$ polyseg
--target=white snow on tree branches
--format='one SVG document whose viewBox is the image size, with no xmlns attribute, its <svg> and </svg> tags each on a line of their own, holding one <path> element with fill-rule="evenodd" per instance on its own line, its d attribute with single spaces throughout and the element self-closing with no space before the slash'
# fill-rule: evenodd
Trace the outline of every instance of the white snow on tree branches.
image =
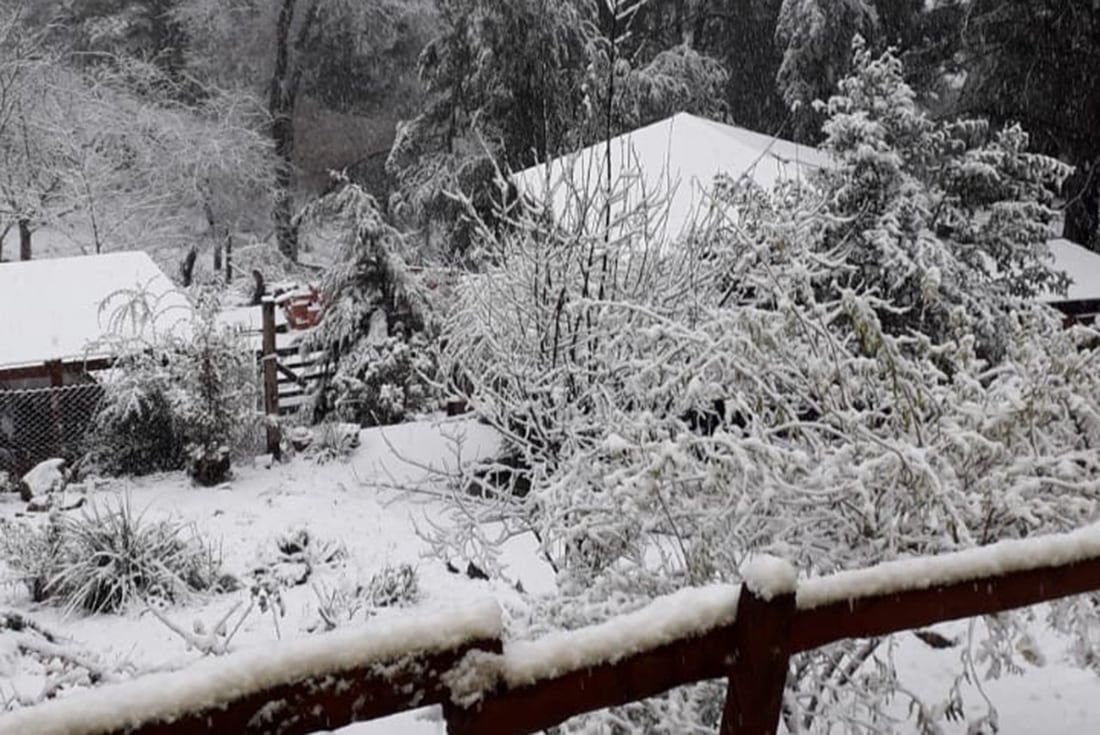
<svg viewBox="0 0 1100 735">
<path fill-rule="evenodd" d="M 501 631 L 500 609 L 492 600 L 409 619 L 339 630 L 309 638 L 203 660 L 180 671 L 148 675 L 133 681 L 105 687 L 0 716 L 0 735 L 88 735 L 95 732 L 120 731 L 141 722 L 170 721 L 186 713 L 223 706 L 236 699 L 283 684 L 418 653 L 440 651 L 474 640 L 499 638 Z"/>
<path fill-rule="evenodd" d="M 494 498 L 496 518 L 537 535 L 568 601 L 546 604 L 547 628 L 577 628 L 683 585 L 740 582 L 746 556 L 769 553 L 812 575 L 1073 529 L 1100 518 L 1100 333 L 1089 327 L 1064 328 L 1059 314 L 1033 297 L 1065 290 L 1065 277 L 1048 267 L 1052 192 L 1067 172 L 1061 163 L 1028 151 L 1028 137 L 1018 126 L 996 131 L 983 121 L 936 121 L 920 111 L 897 58 L 857 49 L 852 74 L 820 109 L 828 116 L 823 147 L 832 163 L 805 182 L 782 182 L 771 190 L 726 178 L 714 182 L 710 218 L 675 243 L 659 239 L 670 193 L 657 191 L 635 210 L 605 209 L 602 217 L 554 219 L 555 200 L 505 209 L 501 227 L 484 229 L 482 248 L 493 256 L 484 272 L 464 283 L 444 333 L 443 365 L 456 378 L 452 389 L 499 432 L 529 491 Z M 828 663 L 834 655 L 868 656 L 842 642 L 840 651 L 815 652 L 791 684 L 796 717 L 823 731 L 847 717 L 877 721 L 897 682 L 858 691 L 845 715 L 826 705 L 848 667 Z M 563 192 L 577 208 L 622 201 L 625 175 L 598 196 L 580 189 Z M 1067 616 L 1084 635 L 1097 624 L 1095 613 Z M 477 543 L 476 529 L 459 527 L 451 544 Z"/>
</svg>

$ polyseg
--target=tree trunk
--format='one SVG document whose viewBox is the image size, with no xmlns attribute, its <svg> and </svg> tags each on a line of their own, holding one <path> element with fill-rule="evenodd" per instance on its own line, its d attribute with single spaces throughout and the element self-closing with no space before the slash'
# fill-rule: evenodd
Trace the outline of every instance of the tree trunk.
<svg viewBox="0 0 1100 735">
<path fill-rule="evenodd" d="M 228 231 L 225 236 L 225 281 L 227 284 L 231 283 L 233 276 L 232 253 L 233 243 L 232 236 Z"/>
<path fill-rule="evenodd" d="M 1100 251 L 1100 186 L 1100 159 L 1080 161 L 1074 174 L 1067 179 L 1063 187 L 1063 194 L 1066 200 L 1064 216 L 1063 236 L 1095 251 Z"/>
<path fill-rule="evenodd" d="M 197 256 L 197 251 L 193 246 L 185 257 L 180 266 L 180 277 L 183 288 L 189 287 L 193 281 L 193 272 Z"/>
<path fill-rule="evenodd" d="M 276 55 L 269 95 L 268 110 L 271 117 L 270 133 L 278 160 L 275 176 L 275 189 L 273 215 L 277 245 L 281 253 L 296 262 L 298 255 L 297 231 L 293 221 L 293 198 L 292 194 L 294 139 L 294 116 L 297 90 L 301 74 L 300 66 L 291 65 L 291 33 L 297 0 L 283 0 L 277 22 L 276 35 Z M 298 33 L 298 46 L 303 45 L 316 13 L 317 2 L 314 0 Z"/>
<path fill-rule="evenodd" d="M 32 259 L 32 231 L 29 220 L 25 218 L 18 219 L 18 226 L 20 246 L 20 260 L 26 261 Z"/>
</svg>

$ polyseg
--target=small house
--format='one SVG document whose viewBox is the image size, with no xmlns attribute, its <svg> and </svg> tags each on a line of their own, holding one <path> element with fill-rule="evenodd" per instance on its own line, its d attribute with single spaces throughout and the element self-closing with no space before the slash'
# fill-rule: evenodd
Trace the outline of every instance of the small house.
<svg viewBox="0 0 1100 735">
<path fill-rule="evenodd" d="M 829 165 L 828 155 L 816 148 L 685 113 L 679 114 L 513 174 L 512 181 L 519 192 L 539 202 L 548 202 L 556 219 L 571 226 L 582 220 L 591 232 L 600 232 L 606 217 L 605 201 L 610 181 L 612 219 L 619 213 L 628 213 L 650 199 L 658 203 L 659 230 L 649 235 L 659 240 L 673 240 L 689 231 L 698 216 L 705 215 L 714 178 L 721 173 L 736 181 L 748 179 L 768 189 L 779 181 L 803 179 L 812 171 Z M 1056 237 L 1049 242 L 1054 268 L 1066 272 L 1071 281 L 1067 294 L 1038 297 L 1065 314 L 1067 322 L 1093 321 L 1100 312 L 1100 255 L 1068 240 Z M 621 226 L 629 231 L 629 221 Z"/>
<path fill-rule="evenodd" d="M 190 329 L 190 310 L 187 298 L 144 252 L 121 252 L 98 255 L 0 263 L 0 470 L 19 472 L 50 456 L 75 456 L 102 394 L 93 373 L 110 367 L 115 357 L 111 334 L 147 340 L 175 331 Z"/>
</svg>

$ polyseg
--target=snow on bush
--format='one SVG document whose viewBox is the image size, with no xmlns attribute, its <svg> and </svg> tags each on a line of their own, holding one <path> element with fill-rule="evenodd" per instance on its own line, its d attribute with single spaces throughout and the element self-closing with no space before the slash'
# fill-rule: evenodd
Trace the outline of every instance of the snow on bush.
<svg viewBox="0 0 1100 735">
<path fill-rule="evenodd" d="M 128 294 L 128 303 L 109 316 L 113 331 L 114 351 L 121 356 L 106 386 L 106 397 L 97 415 L 89 454 L 95 465 L 112 474 L 140 474 L 186 467 L 197 482 L 209 486 L 226 480 L 235 449 L 246 444 L 259 428 L 258 395 L 254 354 L 233 332 L 215 322 L 220 303 L 216 293 L 208 290 L 196 292 L 191 312 L 177 315 L 191 327 L 168 334 L 154 334 L 150 340 L 124 337 L 123 321 L 149 321 L 160 306 L 140 286 Z"/>
<path fill-rule="evenodd" d="M 749 555 L 771 553 L 811 575 L 1078 527 L 1096 519 L 1100 489 L 1100 375 L 1094 368 L 1098 333 L 1082 326 L 1063 330 L 1060 315 L 1025 298 L 1062 281 L 1045 266 L 1051 189 L 1066 172 L 1058 162 L 1026 152 L 1027 136 L 1016 127 L 994 133 L 981 121 L 938 122 L 919 112 L 896 59 L 857 51 L 855 72 L 826 105 L 825 147 L 835 162 L 808 187 L 787 182 L 768 192 L 742 182 L 718 181 L 710 213 L 684 241 L 671 244 L 652 239 L 663 212 L 659 196 L 634 209 L 571 219 L 571 230 L 552 220 L 550 204 L 535 202 L 502 214 L 509 227 L 482 232 L 493 265 L 467 282 L 444 332 L 444 367 L 473 409 L 504 436 L 531 492 L 497 496 L 490 512 L 512 530 L 535 532 L 568 600 L 545 605 L 543 625 L 577 623 L 576 618 L 628 607 L 681 585 L 741 581 L 740 567 Z M 876 649 L 847 642 L 799 657 L 786 699 L 786 725 L 796 731 L 823 731 L 839 725 L 864 733 L 892 727 L 883 705 L 899 683 L 864 666 Z M 630 710 L 640 723 L 672 716 L 666 699 Z M 464 509 L 454 547 L 481 539 Z M 1095 629 L 1096 615 L 1083 609 L 1058 619 Z M 569 191 L 570 209 L 592 204 L 583 191 Z"/>
<path fill-rule="evenodd" d="M 432 385 L 436 366 L 427 345 L 426 330 L 430 327 L 431 307 L 426 290 L 410 271 L 407 260 L 413 255 L 409 239 L 387 224 L 375 200 L 355 184 L 337 180 L 339 188 L 308 206 L 298 217 L 302 225 L 339 236 L 339 261 L 326 271 L 322 287 L 326 302 L 325 315 L 319 327 L 311 332 L 308 346 L 323 350 L 336 367 L 336 374 L 314 399 L 320 415 L 334 413 L 338 418 L 367 426 L 396 423 L 415 413 L 433 408 L 437 401 Z"/>
</svg>

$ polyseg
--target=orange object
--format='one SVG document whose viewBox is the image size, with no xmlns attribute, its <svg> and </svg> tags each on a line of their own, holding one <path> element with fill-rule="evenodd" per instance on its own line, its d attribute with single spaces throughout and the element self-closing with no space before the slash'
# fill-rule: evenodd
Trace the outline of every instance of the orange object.
<svg viewBox="0 0 1100 735">
<path fill-rule="evenodd" d="M 311 328 L 319 324 L 323 313 L 320 295 L 315 287 L 311 286 L 308 292 L 292 296 L 283 303 L 284 311 L 290 328 L 299 330 Z"/>
</svg>

